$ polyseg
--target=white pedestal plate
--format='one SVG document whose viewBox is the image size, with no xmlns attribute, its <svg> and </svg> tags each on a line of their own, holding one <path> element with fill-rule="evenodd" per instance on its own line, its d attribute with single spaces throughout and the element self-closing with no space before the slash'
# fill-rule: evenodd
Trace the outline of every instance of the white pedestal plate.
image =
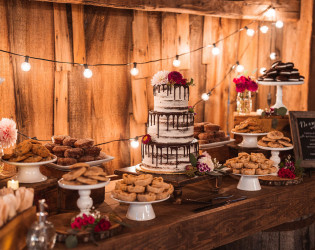
<svg viewBox="0 0 315 250">
<path fill-rule="evenodd" d="M 167 198 L 160 200 L 153 201 L 149 202 L 142 202 L 136 201 L 132 202 L 119 200 L 113 197 L 110 197 L 116 201 L 123 203 L 130 204 L 130 205 L 127 212 L 126 217 L 131 220 L 138 221 L 146 221 L 154 219 L 156 217 L 153 209 L 152 204 L 164 201 L 170 198 L 170 194 Z"/>
<path fill-rule="evenodd" d="M 271 175 L 277 175 L 277 173 L 279 169 L 279 164 L 281 161 L 280 157 L 279 156 L 280 151 L 285 151 L 294 149 L 293 148 L 293 146 L 290 147 L 278 148 L 265 147 L 258 145 L 258 148 L 265 150 L 267 150 L 271 151 L 271 155 L 270 160 L 272 160 L 274 162 L 274 166 L 277 168 L 277 172 Z"/>
<path fill-rule="evenodd" d="M 267 86 L 277 86 L 276 101 L 276 103 L 271 107 L 274 108 L 286 107 L 283 103 L 282 98 L 283 95 L 282 90 L 282 86 L 293 85 L 300 85 L 304 83 L 304 81 L 300 81 L 296 82 L 291 81 L 283 82 L 285 81 L 280 82 L 282 81 L 258 81 L 259 84 Z"/>
<path fill-rule="evenodd" d="M 89 215 L 90 213 L 90 209 L 91 209 L 93 205 L 93 201 L 91 197 L 90 198 L 91 190 L 93 189 L 97 189 L 102 188 L 109 184 L 110 180 L 110 179 L 106 182 L 99 183 L 94 185 L 67 185 L 62 183 L 62 179 L 58 180 L 58 185 L 62 188 L 72 190 L 78 190 L 79 195 L 79 199 L 77 201 L 77 205 L 80 210 L 80 213 L 75 217 L 80 217 L 84 214 Z"/>
<path fill-rule="evenodd" d="M 233 132 L 234 131 L 230 132 L 236 135 L 239 135 L 243 137 L 243 141 L 239 144 L 238 145 L 238 146 L 248 148 L 257 148 L 257 140 L 259 136 L 263 136 L 268 134 L 266 133 L 241 133 Z"/>
<path fill-rule="evenodd" d="M 247 191 L 257 191 L 261 190 L 261 186 L 258 177 L 263 176 L 268 176 L 266 175 L 248 175 L 238 174 L 234 174 L 232 175 L 240 176 L 242 176 L 241 177 L 237 186 L 237 189 Z"/>
<path fill-rule="evenodd" d="M 17 166 L 18 170 L 17 174 L 15 178 L 20 182 L 18 183 L 35 183 L 42 182 L 48 179 L 47 178 L 47 177 L 40 172 L 40 166 L 43 165 L 54 162 L 58 159 L 55 155 L 52 160 L 37 162 L 32 163 L 16 162 L 4 161 L 6 160 L 1 159 L 4 163 L 12 165 Z"/>
</svg>

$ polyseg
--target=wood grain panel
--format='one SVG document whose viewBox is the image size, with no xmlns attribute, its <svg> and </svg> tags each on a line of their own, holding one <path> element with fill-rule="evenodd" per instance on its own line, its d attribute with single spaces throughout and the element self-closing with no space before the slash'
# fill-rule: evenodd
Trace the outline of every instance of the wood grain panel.
<svg viewBox="0 0 315 250">
<path fill-rule="evenodd" d="M 146 134 L 146 124 L 144 123 L 137 123 L 132 114 L 130 116 L 130 137 L 133 138 L 137 136 Z M 140 145 L 138 148 L 134 148 L 130 147 L 130 165 L 133 166 L 138 164 L 141 163 L 142 159 L 141 152 L 141 139 L 143 138 L 139 138 L 139 141 Z"/>
<path fill-rule="evenodd" d="M 147 95 L 147 89 L 146 83 L 147 85 L 146 79 L 141 79 L 135 80 L 137 79 L 132 79 L 131 81 L 132 97 L 132 101 L 133 109 L 132 107 L 133 116 L 136 122 L 145 124 L 147 122 L 148 116 Z"/>
<path fill-rule="evenodd" d="M 171 59 L 163 60 L 162 63 L 162 70 L 165 70 L 172 71 L 173 67 L 173 61 L 175 59 L 170 57 L 175 57 L 177 49 L 176 48 L 176 41 L 175 37 L 177 24 L 176 23 L 176 14 L 170 13 L 162 13 L 162 58 L 164 59 L 169 58 Z"/>
<path fill-rule="evenodd" d="M 190 51 L 190 40 L 189 19 L 189 15 L 187 14 L 177 14 L 176 16 L 177 30 L 176 29 L 177 54 L 179 54 L 186 53 Z M 181 63 L 180 64 L 179 69 L 183 70 L 188 69 L 190 69 L 190 53 L 179 57 Z"/>
<path fill-rule="evenodd" d="M 49 139 L 53 132 L 53 122 L 54 68 L 54 64 L 48 62 L 33 60 L 29 60 L 32 67 L 28 73 L 21 70 L 20 66 L 24 59 L 19 57 L 12 57 L 14 78 L 14 84 L 16 104 L 16 116 L 18 129 L 23 133 L 43 139 Z M 53 29 L 54 25 L 53 12 L 52 4 L 17 0 L 7 1 L 8 11 L 7 15 L 10 47 L 11 51 L 23 54 L 50 59 L 54 59 L 54 33 Z"/>
</svg>

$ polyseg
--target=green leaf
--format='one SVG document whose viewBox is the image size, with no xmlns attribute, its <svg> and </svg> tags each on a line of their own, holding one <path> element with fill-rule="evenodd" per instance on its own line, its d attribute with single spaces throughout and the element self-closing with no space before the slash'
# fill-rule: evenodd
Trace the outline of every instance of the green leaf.
<svg viewBox="0 0 315 250">
<path fill-rule="evenodd" d="M 197 165 L 197 159 L 193 153 L 190 153 L 189 157 L 191 165 L 194 167 L 198 166 Z"/>
<path fill-rule="evenodd" d="M 285 107 L 281 107 L 279 108 L 278 108 L 276 112 L 278 114 L 276 115 L 285 116 L 287 113 L 287 109 Z"/>
<path fill-rule="evenodd" d="M 266 116 L 266 112 L 264 110 L 261 114 L 261 117 L 265 117 Z"/>
<path fill-rule="evenodd" d="M 255 68 L 252 72 L 252 75 L 254 75 L 258 69 L 257 67 L 256 70 Z"/>
<path fill-rule="evenodd" d="M 276 129 L 278 125 L 278 119 L 274 119 L 276 118 L 272 119 L 272 125 L 271 123 L 272 128 Z"/>
<path fill-rule="evenodd" d="M 65 243 L 66 247 L 69 248 L 75 248 L 78 244 L 78 240 L 76 236 L 74 235 L 70 235 L 66 238 Z"/>
</svg>

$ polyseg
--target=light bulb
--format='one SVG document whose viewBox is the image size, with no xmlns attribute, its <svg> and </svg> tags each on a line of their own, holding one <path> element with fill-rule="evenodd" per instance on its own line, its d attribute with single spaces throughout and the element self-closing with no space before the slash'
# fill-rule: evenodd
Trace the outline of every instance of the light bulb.
<svg viewBox="0 0 315 250">
<path fill-rule="evenodd" d="M 282 28 L 284 25 L 282 21 L 280 20 L 278 20 L 275 25 L 277 28 Z"/>
<path fill-rule="evenodd" d="M 173 66 L 175 67 L 179 67 L 181 62 L 180 63 L 179 57 L 177 54 L 176 57 L 173 62 Z"/>
<path fill-rule="evenodd" d="M 265 17 L 266 16 L 270 18 L 275 16 L 276 12 L 274 8 L 272 8 L 268 9 L 265 13 Z"/>
<path fill-rule="evenodd" d="M 21 65 L 21 69 L 26 72 L 29 71 L 30 71 L 31 67 L 30 63 L 29 62 L 29 58 L 27 55 L 25 58 L 25 63 L 24 61 Z"/>
<path fill-rule="evenodd" d="M 273 60 L 277 59 L 276 58 L 276 53 L 274 52 L 273 51 L 270 55 L 270 59 Z"/>
<path fill-rule="evenodd" d="M 244 71 L 244 66 L 239 64 L 238 66 L 237 64 L 236 71 L 239 72 L 240 72 Z"/>
<path fill-rule="evenodd" d="M 210 97 L 209 97 L 208 93 L 203 93 L 201 97 L 202 99 L 202 100 L 206 101 L 209 100 Z"/>
<path fill-rule="evenodd" d="M 131 75 L 135 76 L 139 74 L 139 71 L 136 66 L 137 64 L 138 63 L 134 63 L 133 62 L 134 66 L 130 71 Z"/>
<path fill-rule="evenodd" d="M 253 29 L 247 29 L 247 31 L 246 32 L 248 36 L 253 36 L 255 32 Z"/>
<path fill-rule="evenodd" d="M 269 29 L 268 26 L 265 25 L 260 27 L 260 31 L 263 33 L 267 33 Z"/>
<path fill-rule="evenodd" d="M 267 68 L 263 67 L 261 68 L 260 69 L 260 74 L 264 74 L 266 70 L 266 69 Z"/>
<path fill-rule="evenodd" d="M 139 141 L 135 139 L 132 139 L 130 143 L 131 147 L 134 148 L 138 148 L 139 146 Z"/>
<path fill-rule="evenodd" d="M 83 73 L 84 77 L 87 78 L 91 78 L 93 74 L 91 70 L 89 69 L 87 65 L 84 65 L 85 69 Z"/>
<path fill-rule="evenodd" d="M 214 55 L 218 55 L 220 53 L 220 49 L 219 48 L 214 45 L 216 44 L 213 44 L 212 53 Z"/>
</svg>

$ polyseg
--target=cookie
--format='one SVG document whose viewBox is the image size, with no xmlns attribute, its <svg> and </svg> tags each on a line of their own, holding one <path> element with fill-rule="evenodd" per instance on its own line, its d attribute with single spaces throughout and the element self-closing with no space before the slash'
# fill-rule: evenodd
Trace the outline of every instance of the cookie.
<svg viewBox="0 0 315 250">
<path fill-rule="evenodd" d="M 18 156 L 12 155 L 14 156 L 10 158 L 9 161 L 10 162 L 20 162 L 24 160 L 30 156 L 31 155 L 26 154 L 24 155 Z"/>
<path fill-rule="evenodd" d="M 41 156 L 42 158 L 44 157 L 48 157 L 50 155 L 50 151 L 44 146 L 40 144 L 33 144 L 32 147 L 32 152 L 37 155 Z"/>
<path fill-rule="evenodd" d="M 64 157 L 64 153 L 67 149 L 71 149 L 71 147 L 69 146 L 55 146 L 52 150 L 54 154 L 58 157 Z"/>
<path fill-rule="evenodd" d="M 282 132 L 278 131 L 272 131 L 268 133 L 267 136 L 268 138 L 276 140 L 282 139 L 284 136 Z"/>
<path fill-rule="evenodd" d="M 80 176 L 76 178 L 77 180 L 78 181 L 84 184 L 90 185 L 94 185 L 99 183 L 97 182 L 99 181 L 95 180 L 81 176 Z"/>
<path fill-rule="evenodd" d="M 137 176 L 134 182 L 134 185 L 145 186 L 150 185 L 153 179 L 153 176 L 150 174 L 142 174 L 138 176 Z"/>
<path fill-rule="evenodd" d="M 284 140 L 290 142 L 292 140 L 290 138 L 286 137 L 282 137 L 281 140 Z"/>
<path fill-rule="evenodd" d="M 256 169 L 247 169 L 245 168 L 241 170 L 241 173 L 244 175 L 255 175 Z"/>
<path fill-rule="evenodd" d="M 160 200 L 165 199 L 169 196 L 169 192 L 167 191 L 164 192 L 156 194 L 156 200 Z"/>
<path fill-rule="evenodd" d="M 47 143 L 44 145 L 52 154 L 53 152 L 53 148 L 56 146 L 61 146 L 58 144 L 51 143 Z"/>
<path fill-rule="evenodd" d="M 123 174 L 123 177 L 124 183 L 129 184 L 134 184 L 134 183 L 136 180 L 136 176 L 134 175 Z"/>
<path fill-rule="evenodd" d="M 84 148 L 84 154 L 88 156 L 91 156 L 96 157 L 100 154 L 101 150 L 101 148 L 96 146 L 92 146 L 94 147 Z"/>
<path fill-rule="evenodd" d="M 13 153 L 9 154 L 4 154 L 2 157 L 3 160 L 9 160 L 12 156 L 13 158 Z"/>
<path fill-rule="evenodd" d="M 269 174 L 269 169 L 256 169 L 255 174 L 258 175 L 265 175 Z"/>
<path fill-rule="evenodd" d="M 150 192 L 158 194 L 158 193 L 162 193 L 164 190 L 164 188 L 162 187 L 160 187 L 148 185 L 146 188 L 147 191 Z"/>
<path fill-rule="evenodd" d="M 53 143 L 62 145 L 63 144 L 63 140 L 68 136 L 66 135 L 55 135 L 52 137 L 52 141 Z"/>
<path fill-rule="evenodd" d="M 43 158 L 41 156 L 36 155 L 32 156 L 31 156 L 27 158 L 24 160 L 22 161 L 26 163 L 27 161 L 27 163 L 38 162 L 42 160 Z"/>
<path fill-rule="evenodd" d="M 94 143 L 94 140 L 90 139 L 78 139 L 74 144 L 75 147 L 80 148 L 85 148 L 92 147 Z"/>
<path fill-rule="evenodd" d="M 57 165 L 67 166 L 72 165 L 78 162 L 77 161 L 77 160 L 73 158 L 58 158 L 57 163 Z"/>
<path fill-rule="evenodd" d="M 92 179 L 99 180 L 97 181 L 107 182 L 109 179 L 110 178 L 99 175 L 90 175 L 89 178 Z"/>
<path fill-rule="evenodd" d="M 283 145 L 277 142 L 269 142 L 268 145 L 268 147 L 275 148 L 283 148 Z"/>
<path fill-rule="evenodd" d="M 274 142 L 277 140 L 273 139 L 272 139 L 268 137 L 264 136 L 262 139 L 262 141 L 267 142 Z"/>
<path fill-rule="evenodd" d="M 145 191 L 145 187 L 143 186 L 138 186 L 128 185 L 127 188 L 128 192 L 131 193 L 143 193 Z"/>
<path fill-rule="evenodd" d="M 276 173 L 278 172 L 278 168 L 274 166 L 268 169 L 269 170 L 269 174 Z"/>
<path fill-rule="evenodd" d="M 99 167 L 98 167 L 94 166 L 96 167 L 91 167 L 83 174 L 86 176 L 96 175 L 100 175 L 103 171 L 103 169 Z"/>
<path fill-rule="evenodd" d="M 33 145 L 29 140 L 26 140 L 22 142 L 17 145 L 14 151 L 14 154 L 18 156 L 21 156 L 27 153 L 31 150 Z"/>
<path fill-rule="evenodd" d="M 74 143 L 78 140 L 76 138 L 66 137 L 63 141 L 63 145 L 68 146 L 74 147 Z"/>
<path fill-rule="evenodd" d="M 84 150 L 81 148 L 71 148 L 66 150 L 65 149 L 64 156 L 67 158 L 73 158 L 77 159 L 84 155 Z"/>
<path fill-rule="evenodd" d="M 141 202 L 150 202 L 155 200 L 156 198 L 156 194 L 152 193 L 144 193 L 142 194 L 137 194 L 137 200 Z"/>
<path fill-rule="evenodd" d="M 279 139 L 281 140 L 276 141 L 286 147 L 292 147 L 293 145 L 287 141 L 285 140 Z"/>
<path fill-rule="evenodd" d="M 78 179 L 78 177 L 82 176 L 86 171 L 87 169 L 84 167 L 80 167 L 82 168 L 75 169 L 68 173 L 63 175 L 63 179 L 68 180 L 73 180 Z M 83 181 L 77 180 L 81 182 Z"/>
<path fill-rule="evenodd" d="M 62 181 L 61 179 L 61 183 L 65 184 L 66 185 L 81 185 L 81 183 L 77 181 L 68 181 L 63 179 Z"/>
<path fill-rule="evenodd" d="M 88 168 L 91 166 L 85 163 L 76 163 L 74 164 L 69 167 L 70 169 L 74 169 L 83 167 Z"/>
<path fill-rule="evenodd" d="M 88 162 L 96 160 L 95 159 L 95 157 L 91 156 L 83 156 L 79 158 L 78 161 L 79 162 Z"/>
<path fill-rule="evenodd" d="M 121 190 L 113 190 L 112 193 L 113 197 L 120 200 L 127 201 L 131 202 L 136 200 L 137 196 L 137 194 L 135 193 L 128 193 Z"/>
<path fill-rule="evenodd" d="M 233 169 L 232 172 L 234 174 L 240 174 L 241 172 L 241 170 L 239 169 Z"/>
</svg>

